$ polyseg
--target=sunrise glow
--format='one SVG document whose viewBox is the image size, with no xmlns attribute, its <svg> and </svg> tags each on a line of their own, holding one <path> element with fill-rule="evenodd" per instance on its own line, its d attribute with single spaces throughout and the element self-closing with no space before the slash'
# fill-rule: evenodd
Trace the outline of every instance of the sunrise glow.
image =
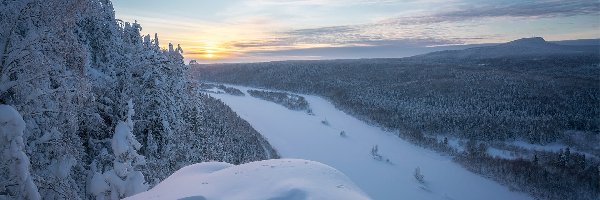
<svg viewBox="0 0 600 200">
<path fill-rule="evenodd" d="M 144 34 L 152 34 L 158 32 L 161 39 L 179 44 L 183 47 L 186 60 L 197 60 L 202 63 L 231 62 L 249 62 L 294 59 L 321 59 L 387 57 L 401 57 L 427 51 L 426 48 L 459 44 L 495 43 L 504 42 L 523 37 L 542 36 L 549 40 L 564 40 L 600 37 L 600 26 L 597 2 L 581 0 L 564 2 L 552 1 L 525 1 L 507 0 L 483 2 L 472 0 L 454 0 L 450 1 L 432 0 L 405 1 L 325 0 L 302 0 L 286 1 L 264 0 L 257 1 L 237 0 L 219 2 L 182 0 L 165 2 L 160 0 L 134 1 L 128 0 L 114 0 L 114 5 L 118 18 L 128 21 L 136 20 L 142 24 Z"/>
</svg>

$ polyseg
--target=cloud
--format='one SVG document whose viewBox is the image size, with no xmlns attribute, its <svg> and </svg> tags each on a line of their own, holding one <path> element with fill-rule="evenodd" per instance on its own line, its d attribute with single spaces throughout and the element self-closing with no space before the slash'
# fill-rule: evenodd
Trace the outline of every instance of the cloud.
<svg viewBox="0 0 600 200">
<path fill-rule="evenodd" d="M 372 45 L 358 46 L 324 47 L 280 50 L 262 51 L 255 51 L 247 52 L 235 59 L 231 59 L 219 60 L 218 62 L 251 62 L 270 60 L 268 61 L 283 60 L 304 60 L 327 59 L 347 59 L 370 58 L 398 58 L 416 55 L 443 50 L 452 50 L 489 45 L 490 44 L 474 45 L 457 45 L 437 46 L 434 44 L 447 43 L 433 39 L 429 40 L 425 39 L 418 40 L 408 39 L 403 40 L 385 40 L 368 42 Z M 250 58 L 255 59 L 250 61 Z"/>
<path fill-rule="evenodd" d="M 490 37 L 496 37 L 499 35 L 475 35 L 451 34 L 454 29 L 468 29 L 478 25 L 476 22 L 491 18 L 544 18 L 565 17 L 581 15 L 600 15 L 600 4 L 595 0 L 583 0 L 561 1 L 550 0 L 546 1 L 519 1 L 490 3 L 478 5 L 471 5 L 463 4 L 444 11 L 438 11 L 434 13 L 396 17 L 364 24 L 298 29 L 274 33 L 277 37 L 271 38 L 265 41 L 245 41 L 236 42 L 233 46 L 252 49 L 260 47 L 259 51 L 272 47 L 274 48 L 293 47 L 300 44 L 325 45 L 332 47 L 379 46 L 391 41 L 400 41 L 405 42 L 409 40 L 421 43 L 425 42 L 424 46 L 431 46 L 455 44 L 459 44 L 471 41 L 484 40 Z M 326 1 L 306 0 L 298 0 L 296 1 L 276 1 L 280 3 L 302 4 L 319 3 L 339 3 L 335 0 Z M 351 3 L 370 3 L 393 2 L 391 1 L 380 1 L 356 0 Z M 268 0 L 262 2 L 276 2 Z M 431 2 L 436 0 L 429 0 L 425 2 Z M 460 23 L 468 23 L 467 25 Z"/>
<path fill-rule="evenodd" d="M 400 25 L 413 24 L 425 24 L 463 21 L 475 19 L 488 18 L 510 17 L 519 18 L 544 18 L 565 17 L 581 15 L 600 15 L 600 3 L 596 0 L 575 0 L 565 1 L 551 0 L 549 1 L 518 1 L 510 3 L 499 3 L 480 5 L 470 5 L 457 7 L 453 10 L 430 15 L 394 18 L 383 21 L 382 23 L 392 23 Z"/>
<path fill-rule="evenodd" d="M 259 0 L 254 2 L 259 4 L 276 5 L 309 6 L 321 5 L 319 6 L 340 6 L 368 4 L 377 4 L 381 5 L 386 4 L 399 4 L 406 3 L 402 1 L 388 0 Z"/>
<path fill-rule="evenodd" d="M 273 33 L 273 37 L 259 40 L 237 41 L 229 43 L 229 46 L 243 49 L 254 52 L 264 51 L 297 49 L 312 48 L 364 47 L 394 45 L 400 43 L 404 45 L 409 44 L 412 46 L 419 45 L 422 47 L 429 46 L 453 44 L 460 43 L 459 38 L 449 40 L 431 33 L 428 34 L 416 31 L 427 30 L 427 28 L 420 27 L 415 29 L 409 28 L 404 30 L 400 27 L 390 27 L 385 24 L 364 24 L 362 25 L 353 25 L 290 30 Z M 444 27 L 438 27 L 436 31 L 445 31 Z"/>
<path fill-rule="evenodd" d="M 286 32 L 287 34 L 292 35 L 302 36 L 303 35 L 319 35 L 323 34 L 340 33 L 344 33 L 356 31 L 358 30 L 358 26 L 334 26 L 332 27 L 313 28 L 307 29 L 301 29 L 293 30 Z"/>
</svg>

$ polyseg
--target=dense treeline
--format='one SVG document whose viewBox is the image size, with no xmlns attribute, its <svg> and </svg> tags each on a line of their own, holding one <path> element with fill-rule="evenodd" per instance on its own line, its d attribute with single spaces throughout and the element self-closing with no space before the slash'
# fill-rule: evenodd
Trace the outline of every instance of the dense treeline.
<svg viewBox="0 0 600 200">
<path fill-rule="evenodd" d="M 223 85 L 218 85 L 217 88 L 223 90 L 225 93 L 237 96 L 244 96 L 245 94 L 240 90 L 236 88 L 231 87 L 227 87 Z"/>
<path fill-rule="evenodd" d="M 206 83 L 200 83 L 199 86 L 202 92 L 213 93 L 225 93 L 236 96 L 245 96 L 245 94 L 240 90 L 236 88 L 230 87 L 220 84 L 219 85 Z M 211 89 L 215 89 L 215 88 L 223 91 L 224 92 L 218 91 L 214 91 Z"/>
<path fill-rule="evenodd" d="M 183 62 L 181 48 L 170 44 L 168 49 L 160 49 L 158 36 L 140 36 L 140 24 L 116 20 L 111 2 L 107 0 L 74 1 L 68 0 L 47 1 L 43 0 L 1 0 L 0 8 L 0 103 L 14 107 L 22 116 L 26 126 L 23 132 L 23 148 L 31 163 L 30 174 L 42 198 L 49 199 L 123 198 L 144 187 L 127 190 L 121 189 L 133 181 L 152 186 L 181 167 L 193 163 L 208 160 L 226 161 L 234 164 L 277 157 L 270 145 L 253 129 L 222 103 L 210 97 L 198 93 L 195 86 L 188 80 L 187 67 Z M 22 180 L 14 178 L 14 168 L 3 162 L 0 166 L 0 198 L 17 199 L 36 196 L 24 194 L 22 190 Z M 4 146 L 0 146 L 3 156 L 13 151 Z"/>
<path fill-rule="evenodd" d="M 455 160 L 467 167 L 470 170 L 484 175 L 490 177 L 510 187 L 528 192 L 535 197 L 543 199 L 596 199 L 600 198 L 600 168 L 597 161 L 594 163 L 587 163 L 585 156 L 581 154 L 568 152 L 569 150 L 557 152 L 537 152 L 533 158 L 528 160 L 520 158 L 512 160 L 489 156 L 485 152 L 485 145 L 481 148 L 474 148 L 455 157 Z"/>
<path fill-rule="evenodd" d="M 475 58 L 463 57 L 456 59 L 451 56 L 421 56 L 399 59 L 375 59 L 316 61 L 293 61 L 239 64 L 198 65 L 193 68 L 197 77 L 203 80 L 291 91 L 322 96 L 332 101 L 337 107 L 362 119 L 391 130 L 398 130 L 402 137 L 422 146 L 455 156 L 456 160 L 470 170 L 495 179 L 516 189 L 528 192 L 538 198 L 549 199 L 597 199 L 600 195 L 600 170 L 598 161 L 600 136 L 600 56 L 596 53 L 576 53 L 505 57 L 500 56 Z M 558 141 L 594 155 L 593 157 L 572 153 L 567 164 L 558 164 L 560 159 L 564 159 L 564 153 L 540 152 L 515 160 L 493 157 L 486 153 L 487 145 L 496 141 L 524 140 L 531 143 L 545 144 Z M 440 141 L 438 135 L 458 137 L 468 141 L 466 151 L 460 151 L 449 145 L 447 139 Z"/>
<path fill-rule="evenodd" d="M 276 103 L 281 105 L 291 110 L 304 110 L 310 113 L 310 108 L 308 103 L 304 97 L 297 95 L 284 92 L 265 91 L 261 90 L 248 90 L 247 92 L 252 96 L 258 98 Z"/>
</svg>

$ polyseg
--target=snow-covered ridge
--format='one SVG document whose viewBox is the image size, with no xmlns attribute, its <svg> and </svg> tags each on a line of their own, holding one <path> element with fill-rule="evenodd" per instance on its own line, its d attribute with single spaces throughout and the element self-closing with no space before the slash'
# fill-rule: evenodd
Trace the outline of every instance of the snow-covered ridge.
<svg viewBox="0 0 600 200">
<path fill-rule="evenodd" d="M 219 162 L 208 162 L 191 165 L 179 170 L 149 191 L 127 198 L 131 200 L 144 200 L 159 199 L 163 200 L 176 199 L 198 200 L 213 199 L 249 200 L 278 199 L 294 200 L 299 199 L 349 199 L 358 200 L 370 198 L 347 177 L 342 173 L 335 169 L 319 162 L 297 159 L 276 159 L 272 160 L 259 161 L 235 166 L 227 163 Z"/>
</svg>

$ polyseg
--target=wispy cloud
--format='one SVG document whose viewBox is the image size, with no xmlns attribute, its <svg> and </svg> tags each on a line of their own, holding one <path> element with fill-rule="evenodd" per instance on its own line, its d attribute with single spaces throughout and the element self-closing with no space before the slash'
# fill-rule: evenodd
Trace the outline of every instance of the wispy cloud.
<svg viewBox="0 0 600 200">
<path fill-rule="evenodd" d="M 600 15 L 600 2 L 596 0 L 575 0 L 565 1 L 552 0 L 548 1 L 519 1 L 508 3 L 493 3 L 478 5 L 472 5 L 460 6 L 448 11 L 444 11 L 428 15 L 403 17 L 394 18 L 383 21 L 382 23 L 391 23 L 399 25 L 416 24 L 426 24 L 446 22 L 454 22 L 485 18 L 498 18 L 502 17 L 517 18 L 545 18 L 564 17 L 580 15 Z"/>
<path fill-rule="evenodd" d="M 263 42 L 259 41 L 238 41 L 234 46 L 245 48 L 261 47 L 262 50 L 268 47 L 292 47 L 296 44 L 328 44 L 332 46 L 365 46 L 382 45 L 381 41 L 405 41 L 409 39 L 422 42 L 427 41 L 427 45 L 438 45 L 464 43 L 472 41 L 483 40 L 492 35 L 467 36 L 459 37 L 447 34 L 452 29 L 478 25 L 470 21 L 475 20 L 479 21 L 496 18 L 516 18 L 523 19 L 534 18 L 538 19 L 575 16 L 580 15 L 600 15 L 600 3 L 595 0 L 573 0 L 571 1 L 521 1 L 506 3 L 493 3 L 455 7 L 446 11 L 417 15 L 394 17 L 371 23 L 354 25 L 334 26 L 292 30 L 276 33 L 277 37 Z M 288 3 L 300 4 L 319 3 L 339 3 L 336 1 L 298 0 L 300 1 L 284 1 Z M 368 3 L 373 1 L 352 1 L 356 3 Z M 468 21 L 469 25 L 460 24 Z"/>
<path fill-rule="evenodd" d="M 311 5 L 309 6 L 320 5 L 335 6 L 344 5 L 377 4 L 398 4 L 406 2 L 391 0 L 257 0 L 256 3 L 263 4 L 287 5 Z"/>
</svg>

